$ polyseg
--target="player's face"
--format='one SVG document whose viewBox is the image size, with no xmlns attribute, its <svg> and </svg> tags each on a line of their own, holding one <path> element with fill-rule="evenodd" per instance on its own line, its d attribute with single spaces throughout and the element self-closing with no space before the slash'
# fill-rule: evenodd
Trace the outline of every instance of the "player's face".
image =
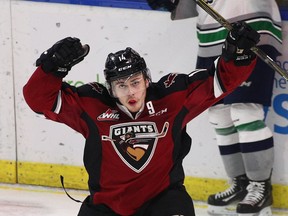
<svg viewBox="0 0 288 216">
<path fill-rule="evenodd" d="M 125 78 L 123 78 L 116 80 L 111 83 L 113 95 L 118 98 L 121 103 L 131 112 L 138 112 L 144 104 L 146 95 L 146 90 L 149 84 L 148 80 L 144 78 L 143 74 L 140 72 Z"/>
</svg>

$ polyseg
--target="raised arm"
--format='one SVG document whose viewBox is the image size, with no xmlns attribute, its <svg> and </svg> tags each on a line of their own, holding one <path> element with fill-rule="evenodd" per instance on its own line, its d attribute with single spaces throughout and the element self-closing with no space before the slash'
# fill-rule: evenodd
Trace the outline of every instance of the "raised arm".
<svg viewBox="0 0 288 216">
<path fill-rule="evenodd" d="M 55 111 L 57 108 L 57 99 L 61 97 L 61 93 L 62 79 L 66 76 L 73 66 L 83 60 L 85 56 L 89 53 L 89 46 L 87 45 L 82 46 L 79 39 L 75 38 L 68 37 L 61 40 L 56 43 L 49 49 L 41 54 L 41 55 L 36 62 L 36 66 L 38 67 L 32 75 L 23 89 L 23 94 L 26 101 L 32 110 L 38 113 L 45 113 L 45 111 Z"/>
<path fill-rule="evenodd" d="M 217 80 L 223 89 L 224 92 L 228 91 L 230 92 L 232 91 L 248 78 L 255 66 L 255 62 L 256 56 L 251 50 L 252 47 L 256 46 L 260 39 L 260 35 L 248 25 L 244 22 L 237 22 L 232 25 L 233 29 L 229 31 L 223 46 L 222 50 L 222 54 L 218 63 L 216 67 L 216 72 Z"/>
<path fill-rule="evenodd" d="M 222 54 L 208 70 L 194 72 L 189 75 L 189 83 L 188 97 L 185 106 L 189 112 L 185 124 L 209 107 L 234 90 L 250 76 L 256 64 L 256 55 L 249 49 L 259 43 L 259 34 L 244 23 L 240 22 L 233 25 L 233 29 L 229 33 L 223 47 Z"/>
</svg>

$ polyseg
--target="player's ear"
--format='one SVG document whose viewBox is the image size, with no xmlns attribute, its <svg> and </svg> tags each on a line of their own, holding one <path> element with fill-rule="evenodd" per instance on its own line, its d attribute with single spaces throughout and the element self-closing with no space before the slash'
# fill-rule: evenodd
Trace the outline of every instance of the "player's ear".
<svg viewBox="0 0 288 216">
<path fill-rule="evenodd" d="M 150 87 L 149 86 L 149 82 L 150 83 L 148 79 L 145 79 L 146 88 Z"/>
</svg>

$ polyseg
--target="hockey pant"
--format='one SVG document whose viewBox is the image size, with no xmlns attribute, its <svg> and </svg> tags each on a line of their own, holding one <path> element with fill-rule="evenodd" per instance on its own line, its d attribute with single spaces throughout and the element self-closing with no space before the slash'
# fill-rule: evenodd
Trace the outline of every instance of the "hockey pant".
<svg viewBox="0 0 288 216">
<path fill-rule="evenodd" d="M 170 216 L 174 215 L 176 216 L 180 215 L 187 216 L 195 216 L 193 201 L 182 183 L 177 183 L 174 185 L 172 185 L 161 193 L 152 199 L 148 201 L 141 207 L 138 210 L 133 216 Z M 95 205 L 91 204 L 92 201 L 89 195 L 82 204 L 78 216 L 121 216 L 113 211 L 107 205 L 101 204 Z"/>
</svg>

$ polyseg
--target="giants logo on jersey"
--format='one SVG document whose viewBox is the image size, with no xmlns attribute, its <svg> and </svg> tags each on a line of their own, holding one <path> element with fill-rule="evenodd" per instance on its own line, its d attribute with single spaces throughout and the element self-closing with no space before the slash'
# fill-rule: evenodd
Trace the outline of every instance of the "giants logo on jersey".
<svg viewBox="0 0 288 216">
<path fill-rule="evenodd" d="M 110 126 L 110 132 L 109 136 L 102 135 L 102 140 L 111 142 L 116 152 L 122 160 L 129 168 L 138 173 L 142 171 L 149 163 L 152 158 L 157 144 L 158 138 L 161 138 L 165 136 L 169 127 L 169 123 L 165 122 L 161 132 L 159 133 L 156 126 L 155 122 L 129 122 L 131 123 L 126 123 L 114 125 Z"/>
</svg>

